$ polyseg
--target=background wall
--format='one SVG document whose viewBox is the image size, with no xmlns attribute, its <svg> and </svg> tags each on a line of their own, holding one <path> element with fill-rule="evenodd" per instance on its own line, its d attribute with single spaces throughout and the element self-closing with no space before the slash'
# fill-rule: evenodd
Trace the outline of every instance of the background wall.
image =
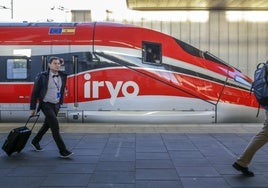
<svg viewBox="0 0 268 188">
<path fill-rule="evenodd" d="M 228 63 L 236 67 L 246 74 L 252 77 L 257 64 L 261 62 L 266 62 L 268 59 L 268 22 L 262 22 L 242 21 L 230 22 L 226 20 L 226 11 L 209 11 L 209 20 L 205 23 L 185 21 L 187 22 L 165 21 L 148 21 L 144 20 L 138 21 L 124 21 L 124 23 L 132 24 L 156 30 L 171 35 L 188 43 L 204 51 L 208 51 Z"/>
</svg>

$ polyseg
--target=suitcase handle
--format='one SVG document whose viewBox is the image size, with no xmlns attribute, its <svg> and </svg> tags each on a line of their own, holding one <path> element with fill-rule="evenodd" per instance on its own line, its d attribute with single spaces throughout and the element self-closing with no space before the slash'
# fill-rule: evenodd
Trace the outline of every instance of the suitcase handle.
<svg viewBox="0 0 268 188">
<path fill-rule="evenodd" d="M 35 116 L 36 118 L 31 129 L 31 131 L 32 131 L 39 118 L 40 114 L 35 114 L 37 115 L 30 115 L 27 120 L 25 124 L 25 127 L 27 127 L 28 122 L 29 124 L 30 119 L 34 118 Z"/>
</svg>

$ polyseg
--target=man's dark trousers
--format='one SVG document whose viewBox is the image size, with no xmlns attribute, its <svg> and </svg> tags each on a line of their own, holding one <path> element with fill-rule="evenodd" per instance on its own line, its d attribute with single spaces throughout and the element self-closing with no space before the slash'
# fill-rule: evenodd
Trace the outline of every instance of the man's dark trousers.
<svg viewBox="0 0 268 188">
<path fill-rule="evenodd" d="M 43 136 L 48 130 L 50 128 L 53 137 L 55 141 L 60 152 L 65 151 L 66 151 L 66 147 L 61 137 L 59 130 L 59 125 L 58 121 L 57 116 L 60 106 L 59 104 L 55 104 L 47 102 L 42 102 L 40 107 L 45 116 L 45 120 L 42 126 L 33 140 L 34 143 L 39 143 Z"/>
</svg>

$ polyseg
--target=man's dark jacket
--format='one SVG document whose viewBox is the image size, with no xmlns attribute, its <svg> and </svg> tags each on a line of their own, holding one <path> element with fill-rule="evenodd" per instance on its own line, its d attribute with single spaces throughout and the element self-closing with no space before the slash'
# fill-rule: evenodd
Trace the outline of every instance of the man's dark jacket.
<svg viewBox="0 0 268 188">
<path fill-rule="evenodd" d="M 48 69 L 49 70 L 39 73 L 35 79 L 34 86 L 32 92 L 30 103 L 30 110 L 35 110 L 37 105 L 37 100 L 39 100 L 39 103 L 42 103 L 45 96 L 47 92 L 48 87 L 49 73 L 50 70 Z M 58 73 L 61 78 L 62 82 L 62 85 L 60 90 L 61 96 L 59 103 L 62 104 L 63 102 L 65 86 L 66 86 L 67 74 L 64 73 L 60 71 Z"/>
</svg>

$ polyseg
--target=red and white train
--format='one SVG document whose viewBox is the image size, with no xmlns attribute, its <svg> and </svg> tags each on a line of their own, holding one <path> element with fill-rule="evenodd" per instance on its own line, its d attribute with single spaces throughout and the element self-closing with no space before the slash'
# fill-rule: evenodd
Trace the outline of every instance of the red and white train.
<svg viewBox="0 0 268 188">
<path fill-rule="evenodd" d="M 111 23 L 46 23 L 0 23 L 0 122 L 24 121 L 29 114 L 29 102 L 34 80 L 39 72 L 47 69 L 47 61 L 50 56 L 59 56 L 65 60 L 62 70 L 68 74 L 64 103 L 57 118 L 64 122 L 115 122 L 138 123 L 200 123 L 259 122 L 263 120 L 264 112 L 256 119 L 258 105 L 254 96 L 250 91 L 252 79 L 208 52 L 204 52 L 176 38 L 156 31 L 130 25 Z"/>
</svg>

